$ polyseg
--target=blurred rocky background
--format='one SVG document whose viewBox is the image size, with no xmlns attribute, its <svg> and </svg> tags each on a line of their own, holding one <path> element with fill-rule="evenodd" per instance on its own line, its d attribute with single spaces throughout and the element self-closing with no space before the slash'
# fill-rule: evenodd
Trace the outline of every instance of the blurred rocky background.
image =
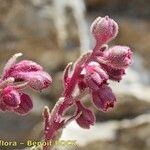
<svg viewBox="0 0 150 150">
<path fill-rule="evenodd" d="M 4 113 L 0 112 L 0 139 L 9 140 L 25 141 L 28 139 L 40 140 L 42 133 L 42 117 L 41 113 L 44 105 L 48 105 L 51 109 L 52 107 L 61 93 L 61 77 L 63 69 L 68 62 L 73 61 L 81 54 L 91 49 L 94 42 L 89 31 L 89 27 L 93 20 L 98 16 L 103 16 L 108 15 L 113 18 L 118 22 L 120 28 L 118 37 L 114 40 L 112 44 L 119 44 L 128 45 L 133 49 L 134 55 L 134 63 L 128 70 L 126 75 L 121 83 L 117 84 L 111 83 L 118 100 L 115 109 L 107 113 L 104 113 L 96 111 L 97 117 L 97 124 L 89 130 L 84 130 L 80 128 L 73 122 L 65 129 L 63 134 L 62 139 L 76 139 L 79 147 L 76 149 L 85 150 L 150 150 L 150 144 L 150 65 L 150 0 L 64 0 L 0 0 L 0 72 L 10 56 L 17 52 L 23 52 L 25 59 L 31 59 L 41 64 L 53 77 L 53 86 L 49 89 L 40 93 L 31 93 L 34 100 L 34 110 L 28 115 L 23 117 L 10 113 Z M 0 149 L 13 149 L 15 148 L 2 147 L 1 145 Z M 64 148 L 68 150 L 70 148 Z"/>
</svg>

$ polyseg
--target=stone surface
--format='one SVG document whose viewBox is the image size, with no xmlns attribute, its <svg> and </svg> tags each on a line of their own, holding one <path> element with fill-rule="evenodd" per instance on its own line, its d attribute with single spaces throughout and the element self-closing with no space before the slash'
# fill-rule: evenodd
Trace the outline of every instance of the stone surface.
<svg viewBox="0 0 150 150">
<path fill-rule="evenodd" d="M 60 3 L 59 0 L 8 0 L 5 1 L 1 1 L 0 7 L 2 12 L 0 16 L 0 61 L 3 62 L 5 58 L 9 57 L 14 53 L 18 51 L 24 53 L 26 57 L 31 59 L 36 60 L 44 65 L 50 70 L 54 70 L 56 68 L 61 66 L 61 64 L 66 62 L 68 58 L 65 54 L 69 52 L 66 51 L 73 51 L 77 54 L 81 48 L 81 51 L 88 48 L 87 27 L 86 22 L 84 18 L 85 7 L 83 1 L 79 0 L 69 2 L 66 0 Z M 71 58 L 73 57 L 75 59 L 77 55 L 72 55 Z"/>
<path fill-rule="evenodd" d="M 136 17 L 138 17 L 149 18 L 150 12 L 150 1 L 148 0 L 131 0 L 133 1 L 127 0 L 121 0 L 123 1 L 117 0 L 85 0 L 86 5 L 88 10 L 91 11 L 100 11 L 102 13 L 113 14 L 120 14 L 124 16 L 126 16 L 130 15 Z"/>
<path fill-rule="evenodd" d="M 146 115 L 142 115 L 133 119 L 129 120 L 115 121 L 116 122 L 111 121 L 104 123 L 100 123 L 93 127 L 88 131 L 85 130 L 80 128 L 74 123 L 70 124 L 66 129 L 63 134 L 63 139 L 72 138 L 76 138 L 78 144 L 83 146 L 78 149 L 83 150 L 101 150 L 105 149 L 110 150 L 148 150 L 150 147 L 149 143 L 150 133 L 150 129 L 149 131 L 150 125 L 150 115 L 148 114 Z M 70 133 L 72 133 L 77 133 L 74 135 Z"/>
</svg>

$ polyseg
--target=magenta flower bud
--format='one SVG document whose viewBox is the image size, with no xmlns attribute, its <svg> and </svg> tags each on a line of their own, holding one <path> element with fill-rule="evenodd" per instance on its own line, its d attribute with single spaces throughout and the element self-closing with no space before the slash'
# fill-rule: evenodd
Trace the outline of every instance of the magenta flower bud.
<svg viewBox="0 0 150 150">
<path fill-rule="evenodd" d="M 5 78 L 12 77 L 13 75 L 18 73 L 19 72 L 31 72 L 42 71 L 43 69 L 41 66 L 36 63 L 32 61 L 26 60 L 22 60 L 24 61 L 21 61 L 13 66 L 13 67 L 8 70 L 10 71 L 7 71 L 7 75 L 6 73 Z M 21 80 L 16 79 L 18 80 L 14 80 L 17 81 L 23 81 L 20 79 Z"/>
<path fill-rule="evenodd" d="M 8 60 L 8 61 L 5 66 L 0 80 L 0 110 L 3 111 L 7 111 L 14 112 L 14 111 L 20 114 L 25 114 L 27 113 L 31 110 L 33 106 L 31 98 L 27 95 L 23 93 L 22 94 L 23 89 L 26 89 L 30 87 L 36 90 L 40 91 L 46 88 L 52 83 L 52 79 L 50 75 L 48 73 L 44 72 L 42 67 L 38 64 L 34 62 L 29 60 L 25 60 L 21 61 L 18 63 L 16 63 L 18 57 L 19 57 L 23 54 L 19 53 L 14 55 Z"/>
<path fill-rule="evenodd" d="M 108 80 L 108 76 L 104 70 L 99 66 L 99 64 L 93 62 L 93 63 L 90 64 L 85 67 L 86 72 L 85 75 L 85 82 L 88 87 L 95 90 L 98 90 L 100 85 L 107 81 Z"/>
<path fill-rule="evenodd" d="M 26 94 L 22 93 L 21 92 L 20 97 L 21 102 L 18 108 L 14 109 L 14 111 L 22 115 L 23 115 L 27 114 L 33 107 L 33 104 L 31 99 L 30 96 L 29 96 Z"/>
<path fill-rule="evenodd" d="M 18 62 L 20 63 L 15 64 L 14 68 L 13 66 L 13 71 L 18 71 L 21 72 L 19 71 L 24 72 L 39 71 L 43 70 L 43 68 L 38 64 L 32 61 L 28 60 L 24 60 L 22 61 Z"/>
<path fill-rule="evenodd" d="M 90 30 L 91 28 L 91 32 L 96 40 L 96 42 L 101 44 L 102 46 L 102 44 L 107 43 L 116 37 L 118 33 L 118 24 L 112 19 L 107 16 L 103 17 L 100 17 L 96 18 L 92 24 Z"/>
<path fill-rule="evenodd" d="M 91 110 L 83 106 L 80 101 L 76 101 L 77 111 L 77 116 L 80 112 L 81 114 L 76 120 L 76 121 L 80 127 L 84 128 L 89 129 L 91 125 L 94 125 L 96 118 L 95 120 L 95 116 Z"/>
<path fill-rule="evenodd" d="M 124 74 L 125 76 L 125 69 L 119 69 L 113 68 L 109 66 L 102 64 L 101 63 L 102 68 L 106 71 L 109 76 L 110 81 L 111 80 L 118 81 L 119 82 L 122 78 Z"/>
<path fill-rule="evenodd" d="M 14 107 L 14 108 L 19 106 L 20 102 L 20 96 L 18 92 L 19 91 L 17 91 L 11 86 L 7 86 L 7 87 L 3 89 L 1 95 L 1 99 L 5 105 L 7 105 L 9 107 Z"/>
<path fill-rule="evenodd" d="M 52 79 L 50 75 L 47 73 L 43 71 L 38 71 L 34 72 L 15 72 L 13 75 L 13 77 L 17 80 L 23 80 L 29 83 L 27 84 L 32 88 L 36 90 L 42 90 L 46 88 L 52 83 Z"/>
<path fill-rule="evenodd" d="M 100 110 L 105 111 L 107 111 L 109 108 L 114 107 L 114 102 L 115 104 L 116 98 L 114 94 L 113 95 L 111 88 L 104 84 L 99 88 L 99 90 L 97 91 L 92 91 L 92 96 L 94 105 Z"/>
<path fill-rule="evenodd" d="M 42 90 L 46 88 L 52 83 L 52 79 L 50 75 L 47 73 L 43 71 L 40 71 L 36 72 L 32 72 L 26 77 L 28 78 L 26 78 L 29 83 L 29 84 L 33 89 L 38 90 Z"/>
<path fill-rule="evenodd" d="M 104 52 L 104 61 L 105 61 L 104 63 L 108 65 L 118 69 L 122 69 L 126 68 L 131 64 L 132 60 L 132 53 L 129 47 L 125 46 L 115 46 L 111 48 Z"/>
</svg>

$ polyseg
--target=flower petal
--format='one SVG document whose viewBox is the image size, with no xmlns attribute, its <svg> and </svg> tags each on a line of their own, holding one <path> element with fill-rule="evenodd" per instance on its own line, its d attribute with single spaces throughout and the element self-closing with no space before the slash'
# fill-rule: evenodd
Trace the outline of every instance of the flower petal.
<svg viewBox="0 0 150 150">
<path fill-rule="evenodd" d="M 100 110 L 105 111 L 109 110 L 107 109 L 114 106 L 114 102 L 116 101 L 116 97 L 115 96 L 112 92 L 111 88 L 106 85 L 102 85 L 99 89 L 98 91 L 92 91 L 92 96 L 94 105 Z"/>
<path fill-rule="evenodd" d="M 38 64 L 32 61 L 28 60 L 24 60 L 22 61 L 18 62 L 20 63 L 15 64 L 14 69 L 13 67 L 13 71 L 18 71 L 21 72 L 19 71 L 24 72 L 39 71 L 43 70 L 43 68 Z"/>
<path fill-rule="evenodd" d="M 132 53 L 130 48 L 126 46 L 113 46 L 113 47 L 104 52 L 104 54 L 103 58 L 105 62 L 105 64 L 118 69 L 124 69 L 126 68 L 131 64 L 132 60 Z"/>
<path fill-rule="evenodd" d="M 19 91 L 16 91 L 12 86 L 8 86 L 2 90 L 1 99 L 8 107 L 18 107 L 20 103 L 20 96 L 18 92 Z"/>
<path fill-rule="evenodd" d="M 90 65 L 87 65 L 85 69 L 86 71 L 85 77 L 84 78 L 86 79 L 84 79 L 87 86 L 92 89 L 94 90 L 98 90 L 100 88 L 98 87 L 102 85 L 101 84 L 105 83 L 108 79 L 108 77 L 107 73 L 103 70 L 99 64 L 98 65 L 92 64 L 88 64 Z"/>
<path fill-rule="evenodd" d="M 76 121 L 80 127 L 84 128 L 89 129 L 91 125 L 94 125 L 96 118 L 95 120 L 95 116 L 93 112 L 89 109 L 82 105 L 80 101 L 76 101 L 77 110 L 77 114 L 76 115 L 79 113 L 81 113 L 81 114 L 76 120 Z"/>
<path fill-rule="evenodd" d="M 102 64 L 101 63 L 102 68 L 106 71 L 109 76 L 109 79 L 116 81 L 118 81 L 119 82 L 122 78 L 124 74 L 125 76 L 125 69 L 119 69 L 113 68 L 109 66 Z"/>
<path fill-rule="evenodd" d="M 17 80 L 22 80 L 28 82 L 28 85 L 32 88 L 36 90 L 42 90 L 46 88 L 52 83 L 52 79 L 50 75 L 47 73 L 43 71 L 37 71 L 35 72 L 17 72 L 13 74 L 13 77 Z"/>
<path fill-rule="evenodd" d="M 21 102 L 18 108 L 14 109 L 14 111 L 22 115 L 24 115 L 28 113 L 33 107 L 33 104 L 31 99 L 30 96 L 24 93 L 21 93 L 20 96 Z"/>
</svg>

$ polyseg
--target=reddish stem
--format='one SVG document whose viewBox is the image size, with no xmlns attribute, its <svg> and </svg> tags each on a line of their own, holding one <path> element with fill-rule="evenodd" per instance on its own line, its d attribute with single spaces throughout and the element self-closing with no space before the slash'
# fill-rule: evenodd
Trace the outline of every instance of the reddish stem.
<svg viewBox="0 0 150 150">
<path fill-rule="evenodd" d="M 45 128 L 45 142 L 49 140 L 53 140 L 55 137 L 56 132 L 57 134 L 58 129 L 62 128 L 61 127 L 57 129 L 57 131 L 53 129 L 53 125 L 54 127 L 55 125 L 53 121 L 53 118 L 55 118 L 57 113 L 52 113 L 58 111 L 56 110 L 62 106 L 61 112 L 59 113 L 61 116 L 62 117 L 64 113 L 68 108 L 69 107 L 69 108 L 75 103 L 71 103 L 72 104 L 70 106 L 66 107 L 63 106 L 66 104 L 65 102 L 70 103 L 71 97 L 77 83 L 77 81 L 78 77 L 82 70 L 84 65 L 89 62 L 89 59 L 90 61 L 92 56 L 93 58 L 93 54 L 91 54 L 88 59 L 83 63 L 85 64 L 80 63 L 82 64 L 76 64 L 75 69 L 72 76 L 70 81 L 69 82 L 69 83 L 65 89 L 64 94 L 63 92 L 64 100 L 63 104 L 62 102 L 61 104 L 58 99 L 58 102 L 54 105 L 58 107 L 54 107 L 53 111 L 52 110 L 51 116 L 49 122 L 50 122 L 48 132 Z M 42 149 L 46 150 L 50 150 L 51 148 L 47 146 L 46 146 Z"/>
<path fill-rule="evenodd" d="M 79 75 L 82 70 L 82 67 L 81 66 L 77 64 L 75 68 L 74 72 L 68 85 L 66 89 L 65 88 L 64 97 L 70 97 L 72 93 L 73 92 L 76 85 L 77 79 Z"/>
<path fill-rule="evenodd" d="M 74 72 L 71 79 L 64 92 L 64 102 L 67 101 L 69 101 L 69 97 L 71 97 L 72 93 L 73 92 L 77 82 L 77 78 L 81 71 L 82 71 L 82 67 L 81 66 L 77 64 L 75 68 Z M 53 139 L 55 136 L 56 131 L 52 129 L 53 125 L 54 122 L 53 122 L 52 118 L 55 118 L 56 113 L 54 113 L 50 115 L 55 115 L 50 117 L 49 123 L 47 123 L 47 120 L 44 121 L 46 122 L 44 123 L 49 124 L 49 128 L 47 131 L 47 125 L 45 125 L 45 142 L 47 142 L 49 140 L 53 140 Z M 59 109 L 57 108 L 62 106 L 60 105 L 63 105 L 63 103 L 59 103 L 59 101 L 55 104 L 60 106 L 57 106 L 59 107 L 54 107 L 54 109 Z M 65 112 L 68 107 L 63 107 L 63 111 L 62 109 L 61 114 L 62 116 L 64 111 Z M 47 150 L 49 150 L 52 149 L 47 146 L 46 146 L 42 149 Z M 54 112 L 56 111 L 54 110 L 53 110 Z M 52 132 L 49 132 L 50 131 Z"/>
</svg>

